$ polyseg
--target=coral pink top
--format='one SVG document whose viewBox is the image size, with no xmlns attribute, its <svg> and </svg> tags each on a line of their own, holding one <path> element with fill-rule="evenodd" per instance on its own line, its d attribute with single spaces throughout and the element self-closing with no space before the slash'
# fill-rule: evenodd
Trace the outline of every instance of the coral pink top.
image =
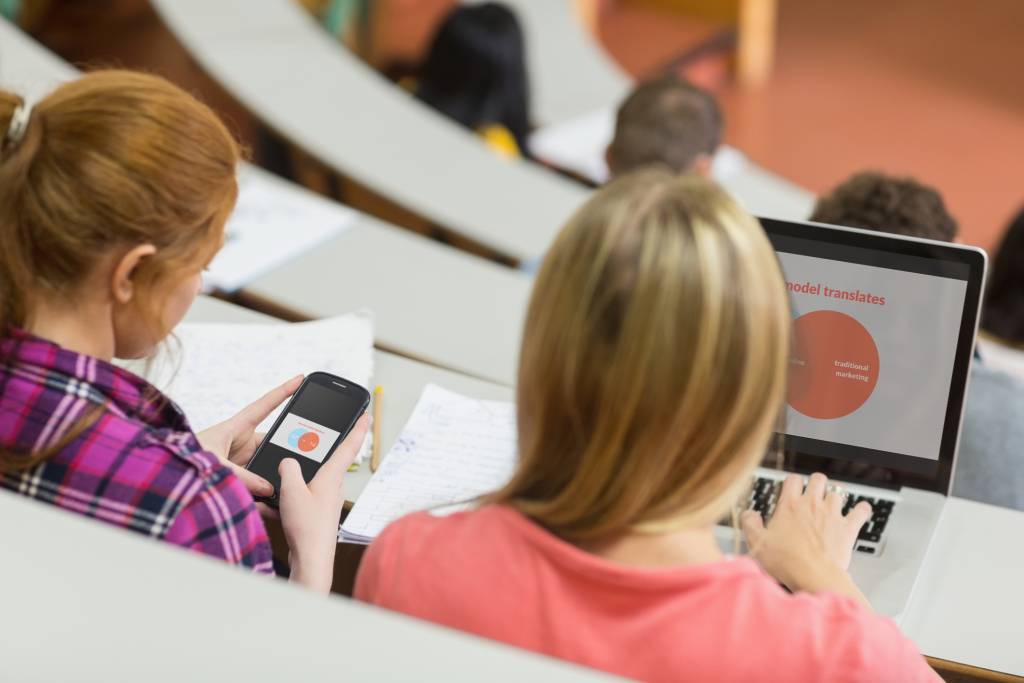
<svg viewBox="0 0 1024 683">
<path fill-rule="evenodd" d="M 828 594 L 787 594 L 748 557 L 673 569 L 635 568 L 607 561 L 563 541 L 508 507 L 491 506 L 446 517 L 414 514 L 391 525 L 367 550 L 357 580 L 355 595 L 361 600 L 478 635 L 631 678 L 653 681 L 756 681 L 940 681 L 913 645 L 891 620 L 875 615 L 852 600 Z"/>
</svg>

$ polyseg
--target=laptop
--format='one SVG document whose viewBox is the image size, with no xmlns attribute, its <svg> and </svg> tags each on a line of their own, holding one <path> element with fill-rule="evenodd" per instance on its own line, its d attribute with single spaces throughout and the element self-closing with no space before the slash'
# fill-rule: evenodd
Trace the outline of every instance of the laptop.
<svg viewBox="0 0 1024 683">
<path fill-rule="evenodd" d="M 770 518 L 782 480 L 790 473 L 823 473 L 849 493 L 846 509 L 865 499 L 873 505 L 873 518 L 860 532 L 851 566 L 851 575 L 877 611 L 898 621 L 908 603 L 952 484 L 965 397 L 972 359 L 986 264 L 985 252 L 976 248 L 813 223 L 761 219 L 778 257 L 790 296 L 794 325 L 785 413 L 778 444 L 758 469 L 746 505 Z"/>
</svg>

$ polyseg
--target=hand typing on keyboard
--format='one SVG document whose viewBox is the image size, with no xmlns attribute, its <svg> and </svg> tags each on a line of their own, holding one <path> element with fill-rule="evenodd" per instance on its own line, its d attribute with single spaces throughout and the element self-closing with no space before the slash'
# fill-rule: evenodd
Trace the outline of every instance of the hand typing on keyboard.
<svg viewBox="0 0 1024 683">
<path fill-rule="evenodd" d="M 859 541 L 868 542 L 856 544 L 861 551 L 874 554 L 877 548 L 866 544 L 880 542 L 894 507 L 894 501 L 860 495 L 846 494 L 843 514 L 847 514 L 855 505 L 863 501 L 867 502 L 873 509 L 873 514 L 869 522 L 861 527 L 858 537 Z M 760 513 L 765 524 L 770 519 L 777 505 L 782 482 L 757 475 L 754 479 L 746 501 L 746 507 Z"/>
<path fill-rule="evenodd" d="M 829 487 L 825 475 L 815 473 L 809 479 L 805 490 L 801 476 L 791 474 L 782 484 L 766 526 L 759 511 L 749 510 L 743 513 L 741 521 L 751 554 L 768 573 L 792 590 L 813 592 L 829 590 L 866 602 L 847 572 L 855 542 L 861 529 L 872 516 L 872 507 L 865 501 L 858 502 L 844 515 L 847 499 L 841 491 Z"/>
</svg>

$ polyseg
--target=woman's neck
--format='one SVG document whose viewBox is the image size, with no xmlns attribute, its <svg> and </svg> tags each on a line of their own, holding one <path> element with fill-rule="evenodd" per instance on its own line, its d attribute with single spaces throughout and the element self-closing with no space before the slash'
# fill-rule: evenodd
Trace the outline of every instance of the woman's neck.
<svg viewBox="0 0 1024 683">
<path fill-rule="evenodd" d="M 631 532 L 610 541 L 579 544 L 582 549 L 610 561 L 630 566 L 660 568 L 711 563 L 723 560 L 725 556 L 719 548 L 712 526 L 698 528 L 686 529 L 658 534 Z"/>
<path fill-rule="evenodd" d="M 26 331 L 33 335 L 52 342 L 68 350 L 81 354 L 92 356 L 108 362 L 113 358 L 115 346 L 112 328 L 109 323 L 111 315 L 109 307 L 83 302 L 72 305 L 55 305 L 50 302 L 36 301 L 25 327 Z"/>
</svg>

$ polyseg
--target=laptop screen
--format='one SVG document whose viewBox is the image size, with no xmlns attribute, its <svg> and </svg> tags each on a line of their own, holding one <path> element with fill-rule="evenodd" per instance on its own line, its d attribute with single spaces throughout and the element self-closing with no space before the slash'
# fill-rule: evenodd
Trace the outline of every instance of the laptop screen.
<svg viewBox="0 0 1024 683">
<path fill-rule="evenodd" d="M 893 488 L 906 486 L 948 493 L 976 327 L 985 258 L 980 250 L 857 230 L 763 219 L 763 224 L 775 248 L 789 292 L 794 323 L 783 439 L 786 469 L 803 472 L 822 471 L 837 479 Z"/>
</svg>

